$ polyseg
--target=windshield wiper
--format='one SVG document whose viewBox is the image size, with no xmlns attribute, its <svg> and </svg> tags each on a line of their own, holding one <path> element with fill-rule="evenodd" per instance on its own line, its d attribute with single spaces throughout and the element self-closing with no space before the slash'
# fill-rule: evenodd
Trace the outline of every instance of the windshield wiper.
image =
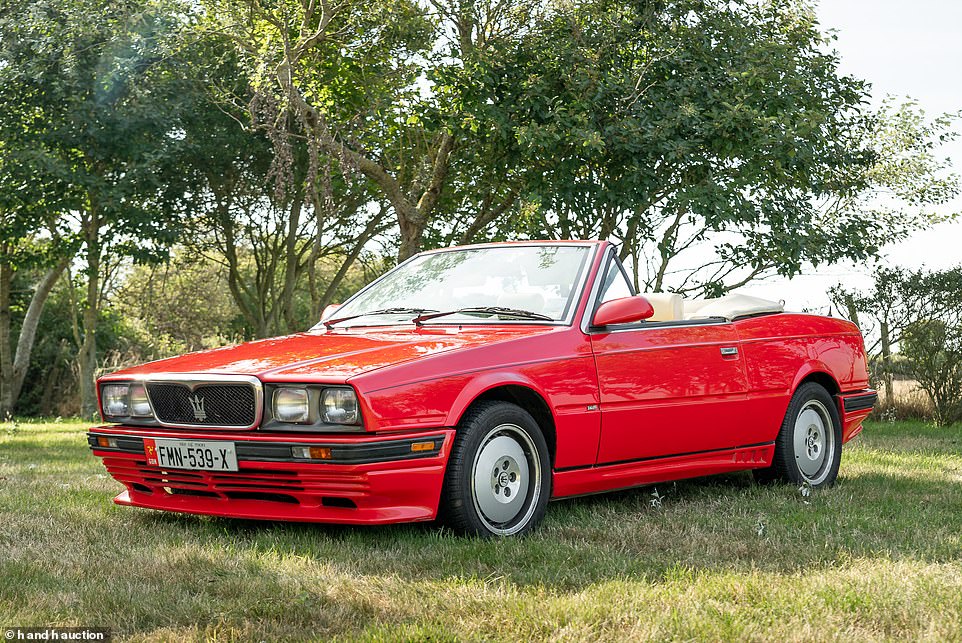
<svg viewBox="0 0 962 643">
<path fill-rule="evenodd" d="M 437 313 L 438 311 L 431 309 L 427 309 L 400 307 L 389 308 L 365 312 L 339 318 L 323 321 L 322 323 L 329 331 L 336 324 L 347 321 L 366 316 L 375 315 L 407 314 L 422 315 L 425 313 Z"/>
<path fill-rule="evenodd" d="M 412 320 L 416 325 L 420 325 L 424 322 L 441 317 L 456 314 L 488 313 L 505 316 L 509 316 L 526 319 L 549 321 L 556 321 L 552 317 L 531 311 L 520 309 L 509 308 L 494 306 L 484 306 L 480 307 L 471 307 L 448 311 L 440 312 L 433 312 L 429 314 L 422 314 Z"/>
</svg>

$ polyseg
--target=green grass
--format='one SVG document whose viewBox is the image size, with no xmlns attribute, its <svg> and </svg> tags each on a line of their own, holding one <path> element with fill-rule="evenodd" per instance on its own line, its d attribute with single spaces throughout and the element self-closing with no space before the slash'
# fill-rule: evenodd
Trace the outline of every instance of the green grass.
<svg viewBox="0 0 962 643">
<path fill-rule="evenodd" d="M 78 625 L 111 627 L 118 638 L 137 640 L 467 639 L 506 640 L 722 639 L 731 640 L 962 640 L 962 428 L 938 429 L 920 423 L 874 424 L 845 449 L 838 485 L 805 498 L 794 487 L 757 487 L 746 473 L 657 486 L 661 506 L 652 506 L 652 487 L 551 504 L 543 527 L 527 540 L 483 541 L 456 537 L 431 525 L 353 528 L 188 517 L 114 506 L 109 500 L 120 490 L 86 449 L 82 423 L 0 423 L 0 626 Z"/>
</svg>

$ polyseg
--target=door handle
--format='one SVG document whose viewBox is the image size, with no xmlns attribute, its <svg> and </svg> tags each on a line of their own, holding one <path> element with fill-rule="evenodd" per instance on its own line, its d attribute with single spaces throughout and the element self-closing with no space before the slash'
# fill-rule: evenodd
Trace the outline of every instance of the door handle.
<svg viewBox="0 0 962 643">
<path fill-rule="evenodd" d="M 727 357 L 737 356 L 738 352 L 738 348 L 733 346 L 729 347 L 728 346 L 724 347 L 721 347 L 720 350 L 721 355 Z"/>
</svg>

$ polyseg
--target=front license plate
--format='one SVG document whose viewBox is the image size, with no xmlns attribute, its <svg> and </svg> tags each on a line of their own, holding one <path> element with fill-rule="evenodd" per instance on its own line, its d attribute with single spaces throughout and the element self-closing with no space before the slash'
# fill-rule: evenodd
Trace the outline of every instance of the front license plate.
<svg viewBox="0 0 962 643">
<path fill-rule="evenodd" d="M 235 446 L 233 442 L 156 439 L 144 439 L 144 446 L 148 464 L 168 468 L 220 471 L 238 471 L 238 467 Z"/>
</svg>

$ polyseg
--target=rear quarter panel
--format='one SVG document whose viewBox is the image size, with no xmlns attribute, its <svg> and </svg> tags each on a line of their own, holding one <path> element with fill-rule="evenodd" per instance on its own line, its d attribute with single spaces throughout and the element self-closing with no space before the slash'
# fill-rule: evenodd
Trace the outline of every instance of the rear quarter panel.
<svg viewBox="0 0 962 643">
<path fill-rule="evenodd" d="M 744 357 L 748 380 L 751 413 L 758 421 L 760 442 L 775 440 L 793 392 L 804 379 L 814 373 L 828 374 L 836 382 L 841 392 L 860 390 L 868 388 L 868 377 L 863 340 L 858 328 L 849 321 L 819 316 L 793 313 L 785 313 L 745 319 L 735 323 Z"/>
</svg>

